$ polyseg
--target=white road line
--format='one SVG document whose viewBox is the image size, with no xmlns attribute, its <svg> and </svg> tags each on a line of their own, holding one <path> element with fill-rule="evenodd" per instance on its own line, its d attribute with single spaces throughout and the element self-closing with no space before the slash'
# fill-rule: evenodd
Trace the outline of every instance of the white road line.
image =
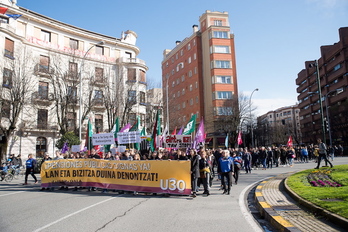
<svg viewBox="0 0 348 232">
<path fill-rule="evenodd" d="M 47 228 L 55 224 L 72 216 L 84 211 L 100 204 L 102 204 L 113 199 L 115 199 L 115 197 L 112 197 L 110 198 L 97 203 L 84 208 L 75 212 L 65 216 L 57 220 L 46 225 L 35 230 L 34 232 L 42 231 L 42 230 Z"/>
<path fill-rule="evenodd" d="M 268 179 L 268 177 L 253 183 L 243 189 L 239 196 L 239 205 L 242 213 L 244 217 L 251 226 L 255 232 L 260 232 L 265 231 L 261 229 L 260 225 L 259 225 L 251 214 L 246 205 L 247 202 L 244 197 L 247 191 L 249 191 L 252 187 L 258 183 L 264 181 L 262 180 Z"/>
<path fill-rule="evenodd" d="M 12 195 L 25 192 L 26 191 L 16 191 L 18 192 L 9 193 L 1 195 L 0 196 L 0 197 Z"/>
</svg>

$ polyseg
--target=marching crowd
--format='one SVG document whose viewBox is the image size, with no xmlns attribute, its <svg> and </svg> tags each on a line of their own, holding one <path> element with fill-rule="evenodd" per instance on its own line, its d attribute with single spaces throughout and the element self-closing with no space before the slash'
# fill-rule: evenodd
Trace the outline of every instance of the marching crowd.
<svg viewBox="0 0 348 232">
<path fill-rule="evenodd" d="M 94 149 L 91 150 L 90 154 L 77 152 L 75 153 L 62 153 L 57 150 L 54 159 L 94 159 L 117 160 L 191 160 L 192 197 L 196 197 L 200 187 L 203 186 L 203 194 L 209 196 L 212 184 L 215 177 L 219 180 L 221 185 L 220 190 L 228 196 L 234 179 L 234 184 L 238 184 L 240 171 L 244 170 L 246 174 L 250 173 L 254 170 L 258 169 L 265 170 L 281 166 L 294 166 L 294 159 L 298 162 L 304 162 L 315 161 L 318 165 L 314 168 L 319 168 L 322 160 L 324 160 L 326 166 L 333 167 L 332 162 L 335 156 L 343 156 L 343 146 L 328 147 L 318 139 L 318 144 L 314 145 L 294 147 L 281 146 L 249 148 L 209 149 L 202 148 L 198 149 L 184 149 L 171 150 L 163 149 L 148 153 L 142 153 L 134 149 L 128 149 L 123 152 L 117 152 L 115 155 L 110 152 L 104 153 Z M 34 173 L 36 164 L 41 166 L 43 162 L 53 159 L 46 153 L 41 162 L 38 164 L 30 153 L 25 164 L 26 168 L 24 185 L 27 185 L 28 176 L 31 175 L 36 183 L 38 182 Z M 7 161 L 1 168 L 1 181 L 10 167 L 18 168 L 22 166 L 22 161 L 20 156 L 10 155 Z M 95 191 L 95 187 L 89 187 L 87 191 Z M 60 189 L 68 190 L 68 186 L 61 186 Z M 79 187 L 74 187 L 73 190 L 77 191 Z M 102 189 L 103 193 L 108 190 Z M 49 190 L 43 188 L 40 190 Z"/>
</svg>

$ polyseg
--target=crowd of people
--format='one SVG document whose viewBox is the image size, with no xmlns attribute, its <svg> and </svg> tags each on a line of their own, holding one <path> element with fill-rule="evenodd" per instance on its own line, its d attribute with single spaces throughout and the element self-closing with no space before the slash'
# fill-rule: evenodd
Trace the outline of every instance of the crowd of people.
<svg viewBox="0 0 348 232">
<path fill-rule="evenodd" d="M 220 181 L 220 189 L 223 194 L 229 195 L 234 179 L 234 184 L 238 184 L 240 171 L 244 170 L 246 174 L 250 174 L 255 169 L 265 170 L 281 166 L 287 166 L 292 167 L 295 159 L 298 162 L 304 162 L 315 161 L 318 165 L 314 168 L 319 168 L 322 160 L 324 160 L 326 166 L 334 167 L 330 161 L 333 161 L 335 156 L 343 156 L 343 146 L 338 146 L 328 147 L 318 139 L 318 144 L 314 145 L 293 147 L 280 146 L 248 148 L 210 149 L 201 148 L 197 149 L 174 149 L 170 150 L 164 149 L 157 150 L 153 152 L 141 152 L 134 149 L 128 149 L 123 152 L 118 152 L 114 155 L 111 151 L 104 153 L 92 148 L 91 153 L 70 152 L 62 153 L 57 150 L 54 159 L 47 154 L 45 154 L 41 162 L 38 164 L 30 153 L 25 164 L 26 168 L 24 184 L 27 184 L 28 176 L 31 175 L 37 184 L 38 181 L 34 173 L 34 169 L 36 165 L 41 165 L 47 160 L 58 159 L 93 159 L 116 160 L 191 160 L 191 167 L 192 197 L 196 197 L 201 187 L 203 188 L 203 194 L 209 197 L 212 184 L 215 177 Z M 5 166 L 12 165 L 18 167 L 22 166 L 22 161 L 20 156 L 10 155 L 10 156 Z M 1 177 L 5 174 L 7 169 L 2 166 Z M 60 190 L 68 190 L 68 186 L 60 186 Z M 87 191 L 96 191 L 95 187 L 89 187 Z M 77 191 L 80 187 L 74 186 L 72 190 Z M 47 189 L 43 188 L 40 190 L 54 190 L 53 188 Z M 108 189 L 100 189 L 105 193 Z"/>
</svg>

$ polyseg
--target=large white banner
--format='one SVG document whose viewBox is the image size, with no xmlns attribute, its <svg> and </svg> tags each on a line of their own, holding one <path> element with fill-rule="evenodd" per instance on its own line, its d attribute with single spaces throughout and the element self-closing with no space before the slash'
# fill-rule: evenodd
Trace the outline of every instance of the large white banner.
<svg viewBox="0 0 348 232">
<path fill-rule="evenodd" d="M 192 142 L 191 135 L 166 135 L 164 139 L 164 147 L 169 148 L 185 148 L 190 147 L 192 146 Z"/>
<path fill-rule="evenodd" d="M 92 142 L 93 146 L 98 145 L 111 145 L 115 143 L 114 140 L 114 134 L 112 133 L 102 133 L 100 134 L 93 134 L 92 137 Z"/>
<path fill-rule="evenodd" d="M 140 131 L 132 131 L 128 132 L 121 132 L 117 133 L 117 135 L 118 143 L 121 144 L 140 143 L 141 142 L 140 135 Z"/>
</svg>

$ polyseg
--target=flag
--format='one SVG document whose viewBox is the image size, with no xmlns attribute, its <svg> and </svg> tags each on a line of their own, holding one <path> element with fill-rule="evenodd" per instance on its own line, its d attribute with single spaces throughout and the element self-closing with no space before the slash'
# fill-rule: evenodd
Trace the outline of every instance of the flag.
<svg viewBox="0 0 348 232">
<path fill-rule="evenodd" d="M 159 112 L 157 109 L 156 117 L 155 121 L 152 135 L 151 139 L 151 143 L 150 145 L 151 151 L 154 151 L 157 147 L 156 138 L 157 140 L 157 135 L 161 133 L 160 132 L 158 129 L 160 125 L 159 125 L 160 123 L 159 118 L 160 120 L 159 116 Z"/>
<path fill-rule="evenodd" d="M 85 144 L 87 148 L 88 152 L 88 154 L 90 154 L 91 146 L 92 148 L 91 139 L 93 135 L 93 130 L 92 125 L 89 119 L 88 122 L 86 137 L 86 141 Z"/>
<path fill-rule="evenodd" d="M 182 135 L 183 131 L 184 128 L 182 126 L 181 128 L 177 134 L 178 135 Z"/>
<path fill-rule="evenodd" d="M 114 135 L 114 138 L 116 142 L 117 140 L 117 134 L 120 130 L 119 125 L 119 118 L 117 117 L 115 121 L 115 123 L 111 131 Z"/>
<path fill-rule="evenodd" d="M 203 117 L 202 117 L 197 131 L 196 133 L 195 140 L 196 144 L 200 143 L 205 142 L 205 138 L 204 123 Z"/>
<path fill-rule="evenodd" d="M 177 126 L 176 128 L 175 126 L 174 132 L 173 130 L 172 135 L 176 135 Z"/>
<path fill-rule="evenodd" d="M 129 131 L 138 131 L 139 130 L 140 122 L 140 116 L 137 116 L 137 118 L 135 122 L 131 128 L 130 127 Z"/>
<path fill-rule="evenodd" d="M 228 148 L 229 146 L 228 147 L 229 143 L 229 138 L 228 133 L 225 139 L 225 147 Z"/>
<path fill-rule="evenodd" d="M 183 134 L 184 135 L 188 135 L 194 132 L 195 130 L 196 118 L 196 114 L 192 115 L 192 116 L 189 122 L 184 129 Z"/>
<path fill-rule="evenodd" d="M 287 144 L 288 147 L 292 147 L 293 146 L 293 142 L 292 137 L 290 134 Z"/>
<path fill-rule="evenodd" d="M 8 9 L 9 8 L 1 7 L 0 8 L 0 14 L 5 14 Z"/>
<path fill-rule="evenodd" d="M 12 18 L 16 20 L 23 15 L 19 14 L 6 14 L 7 16 Z"/>
<path fill-rule="evenodd" d="M 128 132 L 131 127 L 131 124 L 129 123 L 123 127 L 119 132 Z"/>
<path fill-rule="evenodd" d="M 241 130 L 238 134 L 237 142 L 238 144 L 239 145 L 243 144 L 242 138 L 242 134 Z"/>
<path fill-rule="evenodd" d="M 61 153 L 65 154 L 63 153 L 66 153 L 69 149 L 68 144 L 69 143 L 65 142 L 61 150 Z"/>
<path fill-rule="evenodd" d="M 169 130 L 168 132 L 168 126 L 167 124 L 161 136 L 160 143 L 162 144 L 164 140 L 164 139 L 169 133 L 168 134 Z"/>
</svg>

